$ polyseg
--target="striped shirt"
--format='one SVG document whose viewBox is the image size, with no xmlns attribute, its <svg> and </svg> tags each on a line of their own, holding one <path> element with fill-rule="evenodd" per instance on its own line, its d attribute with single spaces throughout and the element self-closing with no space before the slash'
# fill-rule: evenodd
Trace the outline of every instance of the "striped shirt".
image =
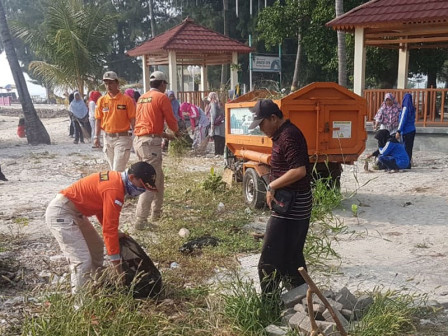
<svg viewBox="0 0 448 336">
<path fill-rule="evenodd" d="M 272 216 L 280 218 L 295 219 L 307 219 L 311 217 L 312 201 L 312 196 L 310 183 L 311 169 L 309 162 L 308 152 L 306 140 L 299 128 L 298 128 L 287 119 L 280 128 L 276 132 L 272 138 L 273 143 L 271 159 L 270 165 L 271 165 L 270 181 L 277 179 L 289 170 L 305 166 L 307 173 L 303 178 L 287 186 L 286 189 L 292 190 L 296 190 L 296 198 L 289 214 L 283 215 L 273 212 Z"/>
</svg>

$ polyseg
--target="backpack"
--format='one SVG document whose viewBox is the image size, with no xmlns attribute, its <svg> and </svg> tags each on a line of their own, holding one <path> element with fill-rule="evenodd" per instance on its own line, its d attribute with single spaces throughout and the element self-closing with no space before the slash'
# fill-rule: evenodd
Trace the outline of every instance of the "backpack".
<svg viewBox="0 0 448 336">
<path fill-rule="evenodd" d="M 214 126 L 219 126 L 223 123 L 225 118 L 224 115 L 225 114 L 221 114 L 217 116 L 214 121 Z"/>
<path fill-rule="evenodd" d="M 124 236 L 119 239 L 120 249 L 120 253 L 122 260 L 122 268 L 125 275 L 125 283 L 133 292 L 133 298 L 142 298 L 153 297 L 159 294 L 162 288 L 162 278 L 160 273 L 152 261 L 139 244 L 134 239 L 129 236 Z"/>
</svg>

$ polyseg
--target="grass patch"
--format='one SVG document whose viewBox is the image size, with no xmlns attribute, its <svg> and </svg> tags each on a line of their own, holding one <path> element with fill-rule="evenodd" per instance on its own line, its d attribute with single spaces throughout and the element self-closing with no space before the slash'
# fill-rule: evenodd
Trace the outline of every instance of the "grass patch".
<svg viewBox="0 0 448 336">
<path fill-rule="evenodd" d="M 177 157 L 167 156 L 165 160 L 165 183 L 164 210 L 155 238 L 146 231 L 131 235 L 145 248 L 152 260 L 156 261 L 163 277 L 164 291 L 157 300 L 135 300 L 125 293 L 112 293 L 102 290 L 93 293 L 74 296 L 63 294 L 47 294 L 45 300 L 29 311 L 23 329 L 23 335 L 184 335 L 227 335 L 263 335 L 265 326 L 278 322 L 280 308 L 279 301 L 262 301 L 251 282 L 244 282 L 237 275 L 217 293 L 215 286 L 209 284 L 210 279 L 218 275 L 236 274 L 238 266 L 235 255 L 257 253 L 263 243 L 254 239 L 244 227 L 258 216 L 269 214 L 266 210 L 246 211 L 240 184 L 231 189 L 224 187 L 218 169 L 212 167 L 205 171 L 187 172 L 188 158 L 183 159 L 184 164 L 180 165 Z M 344 230 L 344 226 L 333 217 L 329 212 L 340 204 L 342 197 L 337 189 L 328 188 L 326 181 L 320 181 L 315 184 L 313 214 L 305 252 L 308 265 L 323 264 L 328 257 L 337 256 L 330 245 L 335 235 Z M 187 255 L 181 254 L 178 249 L 188 240 L 204 236 L 216 237 L 220 244 L 215 247 L 207 247 Z M 136 200 L 126 202 L 122 215 L 134 218 Z M 183 226 L 191 232 L 189 238 L 181 238 L 177 233 Z M 82 307 L 75 311 L 74 306 L 81 299 L 83 303 Z M 170 269 L 171 262 L 179 263 L 179 268 Z M 225 208 L 218 207 L 221 202 Z"/>
<path fill-rule="evenodd" d="M 376 336 L 380 335 L 387 336 L 396 336 L 403 335 L 415 330 L 414 319 L 420 310 L 420 308 L 426 300 L 426 296 L 404 293 L 394 290 L 389 290 L 382 292 L 375 290 L 372 294 L 374 301 L 366 314 L 358 324 L 353 332 L 353 336 Z"/>
</svg>

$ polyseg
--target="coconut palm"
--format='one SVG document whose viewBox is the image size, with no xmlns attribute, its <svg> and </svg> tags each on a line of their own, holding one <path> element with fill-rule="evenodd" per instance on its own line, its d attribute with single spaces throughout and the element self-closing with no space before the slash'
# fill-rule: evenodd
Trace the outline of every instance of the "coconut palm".
<svg viewBox="0 0 448 336">
<path fill-rule="evenodd" d="M 30 69 L 45 82 L 68 89 L 78 89 L 83 95 L 84 87 L 90 82 L 95 81 L 99 74 L 103 73 L 105 55 L 111 50 L 111 39 L 114 33 L 112 25 L 115 17 L 110 1 L 103 0 L 92 4 L 84 4 L 83 0 L 43 0 L 41 8 L 44 16 L 44 20 L 37 30 L 32 23 L 16 23 L 13 27 L 14 34 L 23 40 L 43 61 L 35 61 L 30 63 Z"/>
<path fill-rule="evenodd" d="M 42 144 L 51 144 L 50 138 L 44 126 L 38 117 L 30 96 L 23 73 L 20 67 L 15 50 L 6 17 L 2 1 L 0 0 L 0 35 L 16 86 L 24 115 L 27 129 L 27 137 L 28 143 L 33 145 Z"/>
<path fill-rule="evenodd" d="M 338 54 L 338 83 L 343 86 L 347 87 L 347 70 L 346 51 L 346 47 L 345 32 L 338 30 L 337 33 L 337 37 L 338 43 L 337 41 L 338 48 L 337 46 Z M 336 18 L 344 13 L 343 8 L 343 0 L 335 0 L 335 6 Z"/>
</svg>

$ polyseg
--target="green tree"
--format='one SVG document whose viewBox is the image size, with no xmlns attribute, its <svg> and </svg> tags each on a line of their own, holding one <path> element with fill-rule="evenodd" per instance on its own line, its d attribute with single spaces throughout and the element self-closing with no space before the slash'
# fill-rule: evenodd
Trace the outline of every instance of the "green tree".
<svg viewBox="0 0 448 336">
<path fill-rule="evenodd" d="M 19 64 L 18 60 L 7 21 L 2 1 L 0 0 L 0 35 L 13 76 L 18 93 L 25 119 L 27 128 L 27 139 L 28 143 L 33 145 L 42 144 L 50 144 L 51 142 L 49 135 L 41 121 L 38 117 L 30 96 L 28 90 L 24 76 Z"/>
<path fill-rule="evenodd" d="M 45 20 L 37 27 L 32 23 L 17 23 L 13 28 L 15 35 L 24 41 L 41 61 L 34 61 L 30 63 L 30 68 L 35 75 L 42 79 L 44 83 L 72 89 L 78 89 L 82 95 L 85 87 L 97 82 L 103 70 L 103 62 L 110 49 L 113 23 L 115 16 L 111 11 L 110 2 L 100 1 L 96 5 L 90 4 L 84 5 L 83 0 L 61 0 L 57 1 L 43 0 L 40 9 Z"/>
</svg>

